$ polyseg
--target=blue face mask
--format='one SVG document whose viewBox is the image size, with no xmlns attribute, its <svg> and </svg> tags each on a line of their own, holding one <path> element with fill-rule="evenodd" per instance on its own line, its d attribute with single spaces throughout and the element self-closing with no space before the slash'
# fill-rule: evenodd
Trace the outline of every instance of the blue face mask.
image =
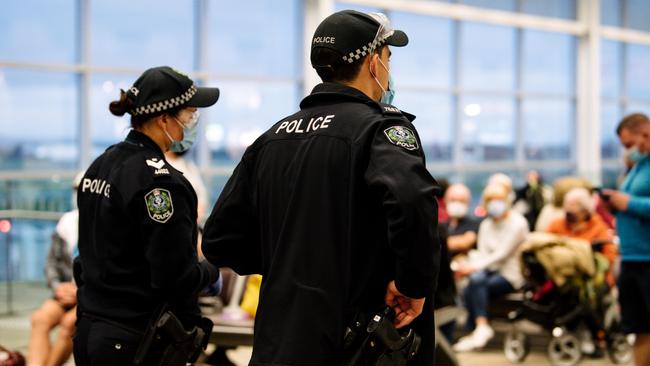
<svg viewBox="0 0 650 366">
<path fill-rule="evenodd" d="M 628 157 L 632 162 L 637 163 L 641 160 L 648 156 L 648 154 L 647 153 L 643 153 L 639 151 L 638 147 L 635 146 L 628 150 Z"/>
<path fill-rule="evenodd" d="M 395 91 L 393 85 L 392 75 L 390 73 L 389 75 L 388 86 L 388 90 L 383 90 L 382 93 L 381 102 L 384 103 L 388 104 L 392 104 L 395 96 Z"/>
<path fill-rule="evenodd" d="M 196 138 L 198 132 L 197 128 L 199 115 L 198 109 L 197 111 L 193 112 L 191 119 L 186 124 L 181 123 L 176 117 L 172 117 L 183 129 L 183 139 L 179 141 L 172 139 L 165 129 L 164 131 L 167 135 L 167 137 L 171 140 L 170 151 L 178 153 L 183 152 L 189 149 L 193 144 Z"/>
<path fill-rule="evenodd" d="M 392 104 L 395 94 L 392 77 L 389 70 L 381 60 L 382 59 L 378 59 L 382 66 L 385 68 L 389 75 L 388 86 L 387 84 L 387 89 L 384 89 L 378 79 L 373 75 L 374 79 L 382 90 L 382 95 L 380 101 L 382 103 L 388 104 Z"/>
</svg>

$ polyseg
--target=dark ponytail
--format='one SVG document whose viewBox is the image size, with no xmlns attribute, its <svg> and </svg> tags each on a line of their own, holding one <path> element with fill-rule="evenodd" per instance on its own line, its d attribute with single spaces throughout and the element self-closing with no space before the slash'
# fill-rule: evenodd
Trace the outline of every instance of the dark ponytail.
<svg viewBox="0 0 650 366">
<path fill-rule="evenodd" d="M 133 109 L 134 106 L 133 101 L 129 96 L 124 90 L 120 90 L 120 99 L 117 101 L 110 102 L 109 109 L 111 113 L 116 116 L 122 116 L 126 113 Z"/>
</svg>

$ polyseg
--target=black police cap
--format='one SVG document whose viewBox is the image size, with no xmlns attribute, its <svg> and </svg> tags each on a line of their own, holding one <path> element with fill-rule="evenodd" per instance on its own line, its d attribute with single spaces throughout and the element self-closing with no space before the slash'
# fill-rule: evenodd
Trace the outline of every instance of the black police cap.
<svg viewBox="0 0 650 366">
<path fill-rule="evenodd" d="M 186 75 L 168 66 L 161 66 L 148 69 L 137 79 L 133 85 L 126 93 L 133 102 L 134 107 L 129 112 L 132 116 L 152 114 L 160 112 L 181 106 L 190 107 L 207 107 L 216 103 L 219 97 L 219 89 L 215 88 L 199 87 L 195 86 L 193 81 Z"/>
<path fill-rule="evenodd" d="M 317 28 L 312 39 L 311 48 L 311 62 L 313 67 L 325 66 L 315 59 L 314 50 L 321 48 L 327 48 L 336 52 L 341 56 L 340 61 L 344 63 L 353 63 L 367 55 L 379 46 L 388 45 L 400 47 L 408 45 L 408 37 L 402 30 L 392 30 L 390 24 L 383 14 L 384 20 L 382 25 L 378 19 L 377 14 L 367 14 L 352 10 L 344 10 L 334 13 L 323 20 Z M 382 35 L 376 39 L 381 24 L 382 28 Z"/>
</svg>

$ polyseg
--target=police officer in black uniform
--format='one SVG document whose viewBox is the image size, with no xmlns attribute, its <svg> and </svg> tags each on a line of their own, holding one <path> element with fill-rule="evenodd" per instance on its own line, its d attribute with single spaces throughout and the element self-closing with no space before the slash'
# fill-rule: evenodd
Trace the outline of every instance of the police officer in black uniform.
<svg viewBox="0 0 650 366">
<path fill-rule="evenodd" d="M 434 342 L 433 308 L 430 302 L 436 282 L 440 249 L 437 236 L 436 182 L 426 168 L 421 142 L 412 123 L 414 117 L 389 104 L 392 87 L 389 76 L 390 46 L 405 46 L 409 40 L 404 32 L 393 29 L 384 14 L 366 14 L 349 10 L 332 14 L 319 25 L 312 40 L 311 62 L 323 81 L 300 104 L 301 110 L 277 122 L 248 148 L 220 196 L 205 226 L 202 249 L 207 259 L 217 265 L 230 267 L 241 274 L 258 273 L 264 275 L 255 325 L 253 353 L 250 366 L 289 365 L 340 365 L 342 361 L 344 332 L 357 313 L 376 309 L 386 303 L 396 311 L 396 327 L 413 326 L 422 336 L 419 365 L 432 365 Z"/>
<path fill-rule="evenodd" d="M 165 160 L 163 153 L 168 150 L 181 151 L 188 149 L 195 137 L 199 108 L 213 105 L 219 97 L 219 89 L 197 87 L 187 76 L 169 67 L 157 67 L 146 70 L 128 91 L 122 91 L 120 100 L 110 103 L 110 111 L 118 117 L 130 113 L 132 129 L 124 141 L 110 147 L 94 161 L 85 174 L 78 189 L 79 225 L 79 259 L 75 268 L 75 277 L 78 283 L 78 321 L 74 344 L 75 365 L 131 365 L 147 327 L 164 305 L 180 319 L 184 328 L 190 329 L 200 316 L 196 298 L 199 291 L 218 280 L 219 269 L 206 261 L 197 260 L 197 197 L 189 182 Z M 160 350 L 154 343 L 144 361 L 144 365 L 158 365 Z"/>
</svg>

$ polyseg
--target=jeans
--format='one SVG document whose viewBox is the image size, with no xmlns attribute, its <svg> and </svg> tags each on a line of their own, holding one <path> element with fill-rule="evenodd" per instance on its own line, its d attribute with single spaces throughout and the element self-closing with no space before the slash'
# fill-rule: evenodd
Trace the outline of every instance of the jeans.
<svg viewBox="0 0 650 366">
<path fill-rule="evenodd" d="M 464 302 L 469 314 L 466 326 L 468 330 L 475 328 L 475 321 L 477 317 L 487 317 L 488 303 L 490 299 L 510 293 L 514 291 L 514 287 L 502 276 L 498 273 L 484 270 L 475 272 L 469 276 L 469 283 L 464 292 Z"/>
</svg>

